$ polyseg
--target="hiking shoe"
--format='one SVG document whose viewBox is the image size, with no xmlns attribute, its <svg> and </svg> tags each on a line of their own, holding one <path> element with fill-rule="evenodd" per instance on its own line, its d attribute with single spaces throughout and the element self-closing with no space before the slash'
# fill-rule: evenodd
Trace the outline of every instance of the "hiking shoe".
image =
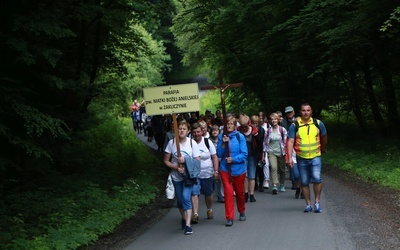
<svg viewBox="0 0 400 250">
<path fill-rule="evenodd" d="M 314 212 L 317 213 L 321 213 L 322 211 L 321 206 L 320 208 L 320 203 L 319 202 L 315 202 L 314 205 Z"/>
<path fill-rule="evenodd" d="M 256 202 L 256 198 L 255 200 L 254 195 L 250 195 L 250 202 Z"/>
<path fill-rule="evenodd" d="M 245 213 L 241 213 L 239 217 L 239 221 L 246 221 L 246 217 Z"/>
<path fill-rule="evenodd" d="M 304 213 L 308 213 L 312 212 L 312 209 L 311 204 L 307 204 L 304 210 Z"/>
<path fill-rule="evenodd" d="M 298 199 L 300 195 L 301 190 L 299 189 L 301 188 L 296 188 L 295 198 Z"/>
<path fill-rule="evenodd" d="M 181 219 L 181 229 L 184 230 L 186 226 L 186 220 L 185 219 Z"/>
<path fill-rule="evenodd" d="M 225 225 L 227 227 L 229 227 L 233 225 L 233 220 L 230 220 L 228 219 Z"/>
<path fill-rule="evenodd" d="M 274 186 L 272 190 L 272 194 L 274 195 L 278 194 L 278 191 L 276 186 Z"/>
<path fill-rule="evenodd" d="M 211 210 L 207 210 L 207 219 L 213 219 L 214 218 L 213 213 L 213 211 Z"/>
<path fill-rule="evenodd" d="M 193 214 L 191 222 L 193 224 L 197 224 L 199 221 L 199 217 L 197 213 Z"/>
<path fill-rule="evenodd" d="M 280 185 L 280 192 L 285 192 L 285 186 L 284 185 Z"/>
<path fill-rule="evenodd" d="M 184 234 L 186 235 L 190 235 L 193 234 L 193 231 L 191 227 L 190 226 L 186 226 L 184 230 Z"/>
<path fill-rule="evenodd" d="M 265 189 L 269 189 L 269 180 L 264 180 L 263 185 L 263 186 Z"/>
</svg>

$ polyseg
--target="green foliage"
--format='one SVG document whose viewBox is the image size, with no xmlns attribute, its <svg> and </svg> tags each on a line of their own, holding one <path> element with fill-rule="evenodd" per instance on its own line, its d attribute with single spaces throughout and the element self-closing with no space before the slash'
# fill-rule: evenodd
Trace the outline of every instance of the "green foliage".
<svg viewBox="0 0 400 250">
<path fill-rule="evenodd" d="M 356 131 L 356 125 L 350 125 L 338 127 L 332 125 L 329 130 L 329 140 L 328 153 L 323 156 L 324 162 L 344 170 L 369 182 L 377 183 L 377 184 L 395 189 L 400 190 L 400 149 L 396 140 L 390 140 L 386 138 L 380 138 L 375 135 L 371 135 L 361 134 Z M 367 143 L 360 143 L 362 141 Z"/>
<path fill-rule="evenodd" d="M 23 190 L 10 190 L 1 201 L 0 218 L 0 244 L 7 249 L 75 249 L 80 246 L 86 245 L 98 239 L 103 234 L 110 233 L 124 220 L 134 215 L 139 208 L 154 198 L 157 192 L 157 179 L 161 172 L 160 161 L 151 154 L 143 143 L 134 136 L 131 119 L 112 119 L 102 114 L 98 118 L 104 118 L 106 122 L 100 124 L 96 127 L 92 127 L 81 134 L 80 141 L 65 149 L 65 156 L 64 163 L 66 167 L 74 166 L 79 167 L 76 174 L 70 175 L 58 173 L 47 175 L 36 181 L 26 182 Z"/>
<path fill-rule="evenodd" d="M 177 1 L 177 12 L 172 29 L 177 38 L 177 44 L 184 53 L 184 63 L 198 67 L 201 63 L 205 68 L 222 69 L 226 82 L 243 82 L 246 87 L 234 97 L 236 103 L 252 94 L 260 100 L 266 112 L 279 110 L 289 104 L 295 106 L 305 102 L 311 103 L 317 116 L 324 110 L 333 105 L 345 106 L 364 130 L 369 128 L 364 121 L 373 121 L 377 127 L 399 122 L 399 108 L 398 81 L 400 69 L 397 63 L 400 54 L 398 20 L 398 4 L 393 1 L 347 1 L 343 0 L 281 1 L 268 1 L 252 0 L 244 3 L 236 0 L 222 1 L 207 1 L 191 0 L 189 1 Z M 395 133 L 397 129 L 388 128 Z M 382 26 L 385 32 L 379 32 Z"/>
<path fill-rule="evenodd" d="M 385 32 L 386 32 L 389 30 L 395 29 L 395 28 L 397 24 L 397 27 L 400 22 L 400 7 L 398 7 L 393 10 L 394 11 L 390 14 L 390 18 L 383 23 L 385 24 L 381 27 L 380 31 Z"/>
<path fill-rule="evenodd" d="M 201 108 L 200 113 L 203 114 L 205 113 L 206 109 L 210 109 L 214 114 L 217 109 L 221 110 L 221 101 L 220 92 L 216 90 L 214 91 L 212 90 L 210 91 L 211 90 L 207 91 L 201 96 L 200 101 L 200 106 Z"/>
<path fill-rule="evenodd" d="M 60 176 L 52 176 L 58 179 L 54 186 L 49 186 L 26 192 L 14 194 L 4 198 L 2 202 L 11 204 L 6 211 L 1 211 L 1 245 L 7 249 L 75 249 L 93 242 L 104 234 L 110 233 L 123 221 L 134 215 L 139 208 L 154 198 L 157 191 L 151 183 L 154 176 L 143 173 L 139 178 L 129 179 L 120 186 L 114 186 L 110 192 L 102 189 L 97 185 L 91 182 L 83 180 L 80 176 L 72 176 L 68 178 Z"/>
<path fill-rule="evenodd" d="M 0 61 L 3 66 L 0 72 L 0 112 L 2 116 L 0 123 L 0 146 L 8 150 L 0 152 L 0 176 L 6 180 L 29 181 L 37 177 L 59 171 L 75 173 L 80 164 L 95 162 L 91 159 L 96 153 L 87 152 L 87 156 L 82 156 L 75 146 L 83 147 L 80 140 L 88 135 L 90 129 L 96 130 L 97 115 L 113 120 L 117 117 L 129 115 L 129 105 L 136 94 L 141 93 L 143 87 L 157 85 L 163 83 L 163 74 L 170 69 L 168 63 L 170 56 L 166 54 L 161 30 L 165 28 L 156 17 L 162 16 L 166 6 L 156 2 L 150 4 L 146 1 L 132 1 L 118 0 L 111 3 L 87 1 L 77 5 L 74 1 L 53 2 L 43 1 L 28 2 L 17 0 L 2 4 L 0 10 L 0 22 L 2 23 L 0 47 Z M 118 155 L 108 148 L 108 152 L 115 160 Z M 0 188 L 2 191 L 4 181 L 0 181 Z M 86 145 L 84 149 L 96 150 Z M 100 155 L 101 160 L 107 156 Z"/>
<path fill-rule="evenodd" d="M 255 114 L 259 114 L 260 111 L 264 111 L 263 106 L 262 108 L 262 103 L 255 93 L 249 93 L 242 90 L 236 90 L 238 89 L 230 91 L 227 99 L 230 104 L 229 108 L 230 108 L 231 112 L 234 113 L 238 114 L 242 112 L 246 114 L 250 117 Z"/>
</svg>

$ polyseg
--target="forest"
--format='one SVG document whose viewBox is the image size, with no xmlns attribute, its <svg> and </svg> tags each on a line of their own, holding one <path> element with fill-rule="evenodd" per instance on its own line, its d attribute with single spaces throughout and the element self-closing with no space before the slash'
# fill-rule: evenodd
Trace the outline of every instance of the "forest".
<svg viewBox="0 0 400 250">
<path fill-rule="evenodd" d="M 383 150 L 392 181 L 399 183 L 399 148 L 400 130 L 395 127 L 400 121 L 400 3 L 396 1 L 366 0 L 293 0 L 281 1 L 269 0 L 95 0 L 35 1 L 7 0 L 0 3 L 0 135 L 0 190 L 2 197 L 0 204 L 0 245 L 8 249 L 76 249 L 96 241 L 100 235 L 112 232 L 119 223 L 135 214 L 139 207 L 153 199 L 160 183 L 158 176 L 163 173 L 161 163 L 143 147 L 133 133 L 129 107 L 134 99 L 143 100 L 143 88 L 168 84 L 184 83 L 200 75 L 206 76 L 210 84 L 218 84 L 218 71 L 223 71 L 224 82 L 242 82 L 243 88 L 228 91 L 227 101 L 231 112 L 255 113 L 261 110 L 268 113 L 290 105 L 296 107 L 305 102 L 312 104 L 315 116 L 330 121 L 345 138 L 342 142 L 356 145 L 366 138 L 374 138 L 366 154 Z M 202 102 L 214 109 L 220 108 L 218 102 L 211 103 L 207 94 Z M 145 170 L 147 166 L 159 166 L 151 173 Z M 344 134 L 345 130 L 350 130 L 352 141 Z M 360 133 L 359 137 L 354 136 L 354 131 Z"/>
</svg>

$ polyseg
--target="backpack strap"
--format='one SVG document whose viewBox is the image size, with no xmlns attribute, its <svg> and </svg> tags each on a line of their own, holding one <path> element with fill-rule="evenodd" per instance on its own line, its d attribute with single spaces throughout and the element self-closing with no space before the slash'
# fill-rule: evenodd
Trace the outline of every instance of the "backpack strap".
<svg viewBox="0 0 400 250">
<path fill-rule="evenodd" d="M 278 124 L 279 128 L 279 131 L 281 135 L 282 139 L 282 143 L 284 140 L 283 127 L 279 125 Z M 272 130 L 272 127 L 268 127 L 267 130 L 267 138 L 269 138 L 269 136 Z"/>
<path fill-rule="evenodd" d="M 300 126 L 298 120 L 296 120 L 292 123 L 295 125 L 295 133 L 297 133 L 299 127 L 306 126 L 307 125 L 302 125 Z M 318 119 L 314 118 L 313 119 L 313 123 L 317 128 L 320 132 L 320 127 L 319 125 L 320 121 Z"/>
<path fill-rule="evenodd" d="M 208 138 L 204 138 L 204 141 L 207 148 L 209 149 L 209 145 L 210 147 L 209 143 L 209 139 Z"/>
<path fill-rule="evenodd" d="M 314 118 L 313 117 L 314 123 L 314 124 L 318 129 L 319 130 L 320 130 L 320 126 L 319 125 L 320 121 L 318 119 Z"/>
</svg>

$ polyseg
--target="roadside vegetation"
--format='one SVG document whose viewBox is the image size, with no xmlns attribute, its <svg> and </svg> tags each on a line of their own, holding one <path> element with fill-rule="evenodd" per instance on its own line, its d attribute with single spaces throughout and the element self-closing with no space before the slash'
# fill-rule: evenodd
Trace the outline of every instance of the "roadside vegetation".
<svg viewBox="0 0 400 250">
<path fill-rule="evenodd" d="M 4 195 L 1 200 L 0 221 L 0 244 L 3 249 L 76 249 L 94 242 L 102 235 L 113 232 L 116 227 L 125 220 L 135 215 L 140 208 L 154 199 L 159 191 L 160 181 L 159 177 L 162 172 L 160 160 L 151 153 L 141 141 L 137 139 L 133 132 L 131 119 L 125 118 L 113 119 L 109 118 L 103 123 L 81 134 L 82 140 L 71 148 L 71 155 L 76 161 L 81 163 L 75 173 L 67 175 L 59 173 L 50 174 L 37 179 L 33 182 L 29 182 L 15 190 Z"/>
<path fill-rule="evenodd" d="M 366 181 L 378 184 L 393 189 L 400 190 L 400 149 L 397 139 L 380 137 L 376 133 L 367 134 L 358 129 L 353 125 L 347 125 L 337 126 L 328 123 L 328 152 L 323 155 L 323 161 L 337 168 L 344 170 L 353 175 L 361 178 Z"/>
</svg>

